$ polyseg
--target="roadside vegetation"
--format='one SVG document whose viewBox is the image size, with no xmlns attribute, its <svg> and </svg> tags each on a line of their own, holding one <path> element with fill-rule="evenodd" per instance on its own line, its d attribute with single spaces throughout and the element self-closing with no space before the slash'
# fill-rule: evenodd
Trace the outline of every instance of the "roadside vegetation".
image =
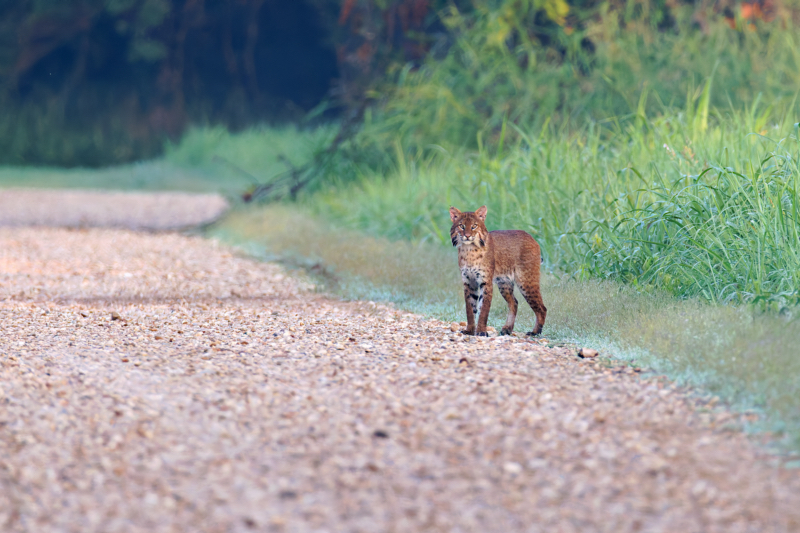
<svg viewBox="0 0 800 533">
<path fill-rule="evenodd" d="M 303 131 L 294 126 L 287 125 L 282 127 L 259 127 L 234 135 L 220 127 L 189 130 L 179 143 L 167 143 L 164 148 L 164 156 L 160 159 L 111 167 L 66 169 L 54 167 L 0 167 L 0 187 L 94 188 L 128 190 L 178 190 L 196 192 L 219 192 L 235 199 L 256 183 L 266 181 L 295 165 L 301 165 L 309 160 L 330 141 L 337 129 L 331 125 Z"/>
</svg>

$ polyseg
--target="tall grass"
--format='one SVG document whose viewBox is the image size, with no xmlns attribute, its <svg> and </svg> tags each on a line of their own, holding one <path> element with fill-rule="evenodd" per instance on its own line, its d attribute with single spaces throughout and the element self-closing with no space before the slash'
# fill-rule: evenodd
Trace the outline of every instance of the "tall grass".
<svg viewBox="0 0 800 533">
<path fill-rule="evenodd" d="M 254 128 L 237 133 L 231 133 L 223 127 L 194 128 L 186 133 L 178 143 L 168 143 L 165 148 L 164 160 L 182 168 L 203 169 L 212 172 L 221 180 L 231 179 L 238 180 L 242 178 L 259 182 L 268 181 L 273 175 L 296 166 L 300 166 L 310 160 L 316 152 L 328 144 L 336 133 L 335 125 L 328 125 L 304 130 L 295 126 L 267 127 Z"/>
<path fill-rule="evenodd" d="M 792 136 L 770 144 L 759 157 L 735 166 L 724 166 L 724 161 L 712 161 L 701 173 L 667 177 L 654 171 L 652 183 L 643 177 L 640 188 L 616 199 L 606 219 L 590 222 L 581 241 L 587 252 L 583 270 L 592 277 L 609 277 L 662 287 L 682 296 L 701 296 L 709 301 L 727 303 L 750 302 L 788 312 L 800 302 L 800 257 L 798 227 L 800 173 L 796 133 Z"/>
<path fill-rule="evenodd" d="M 547 124 L 582 128 L 587 120 L 602 121 L 610 117 L 653 116 L 666 110 L 704 111 L 693 126 L 695 137 L 707 126 L 709 108 L 744 110 L 760 94 L 763 101 L 779 105 L 792 99 L 800 85 L 800 35 L 788 22 L 769 24 L 761 22 L 731 28 L 723 19 L 688 5 L 671 7 L 674 23 L 669 30 L 659 28 L 648 7 L 656 9 L 656 2 L 602 4 L 577 26 L 542 25 L 537 17 L 518 19 L 503 16 L 502 7 L 479 9 L 465 15 L 453 7 L 441 16 L 453 42 L 444 54 L 433 54 L 418 68 L 409 65 L 397 72 L 392 83 L 377 94 L 384 105 L 367 117 L 362 144 L 380 152 L 399 139 L 406 149 L 425 150 L 432 146 L 480 148 L 483 144 L 500 148 L 521 131 L 538 131 Z M 697 26 L 698 16 L 705 21 L 703 32 Z M 714 90 L 704 81 L 713 78 Z"/>
<path fill-rule="evenodd" d="M 648 115 L 649 89 L 640 91 L 634 114 L 600 121 L 587 120 L 582 127 L 552 124 L 530 132 L 505 121 L 501 130 L 516 132 L 496 143 L 450 149 L 439 146 L 423 150 L 404 147 L 402 134 L 385 148 L 386 165 L 359 164 L 351 159 L 358 140 L 337 157 L 350 161 L 324 177 L 321 188 L 306 193 L 303 201 L 315 213 L 348 228 L 387 238 L 449 244 L 447 208 L 453 204 L 464 210 L 488 204 L 490 229 L 523 228 L 539 240 L 549 268 L 579 279 L 611 279 L 639 287 L 652 287 L 682 298 L 695 298 L 721 303 L 755 303 L 761 308 L 791 313 L 800 301 L 798 237 L 798 128 L 794 122 L 798 109 L 794 101 L 782 104 L 757 98 L 743 110 L 711 106 L 715 78 L 709 78 L 690 93 L 680 111 L 663 106 L 657 115 Z M 264 128 L 233 135 L 219 129 L 197 129 L 167 151 L 166 161 L 177 168 L 216 176 L 220 184 L 245 184 L 248 180 L 267 181 L 273 175 L 311 160 L 335 134 L 334 126 L 308 131 Z"/>
<path fill-rule="evenodd" d="M 327 193 L 308 199 L 315 212 L 353 228 L 394 238 L 438 241 L 447 245 L 447 207 L 453 204 L 464 210 L 488 204 L 490 229 L 523 228 L 540 240 L 549 267 L 579 278 L 616 279 L 637 286 L 653 286 L 679 297 L 700 297 L 713 302 L 754 302 L 785 311 L 798 302 L 797 204 L 798 158 L 797 130 L 789 110 L 768 120 L 757 104 L 744 113 L 714 111 L 700 93 L 694 109 L 647 119 L 643 114 L 608 125 L 591 122 L 579 130 L 546 128 L 534 135 L 518 130 L 519 139 L 514 146 L 410 156 L 396 144 L 393 178 L 367 174 L 357 186 L 332 186 Z"/>
</svg>

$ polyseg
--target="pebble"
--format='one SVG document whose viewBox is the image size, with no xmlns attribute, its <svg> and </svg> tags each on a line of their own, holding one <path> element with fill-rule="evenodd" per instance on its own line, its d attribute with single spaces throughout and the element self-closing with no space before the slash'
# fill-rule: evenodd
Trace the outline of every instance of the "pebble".
<svg viewBox="0 0 800 533">
<path fill-rule="evenodd" d="M 594 349 L 585 347 L 582 347 L 578 352 L 579 357 L 584 358 L 594 358 L 598 356 L 598 351 Z"/>
</svg>

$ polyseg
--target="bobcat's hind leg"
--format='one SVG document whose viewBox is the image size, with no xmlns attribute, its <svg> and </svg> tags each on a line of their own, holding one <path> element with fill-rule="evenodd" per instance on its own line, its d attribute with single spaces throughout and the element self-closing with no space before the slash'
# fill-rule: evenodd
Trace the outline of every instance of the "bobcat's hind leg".
<svg viewBox="0 0 800 533">
<path fill-rule="evenodd" d="M 508 313 L 506 322 L 500 331 L 500 335 L 509 335 L 513 332 L 518 306 L 518 301 L 514 296 L 513 291 L 514 287 L 514 283 L 512 279 L 504 278 L 497 278 L 496 282 L 500 293 L 506 301 L 508 305 Z"/>
<path fill-rule="evenodd" d="M 545 322 L 547 310 L 543 303 L 541 292 L 538 284 L 520 284 L 519 288 L 525 299 L 535 313 L 536 319 L 536 323 L 533 330 L 525 334 L 535 336 L 541 334 Z"/>
</svg>

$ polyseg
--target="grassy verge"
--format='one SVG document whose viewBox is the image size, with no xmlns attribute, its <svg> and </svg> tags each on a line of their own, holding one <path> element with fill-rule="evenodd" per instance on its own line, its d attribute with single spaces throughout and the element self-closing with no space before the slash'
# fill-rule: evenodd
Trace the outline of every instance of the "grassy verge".
<svg viewBox="0 0 800 533">
<path fill-rule="evenodd" d="M 164 157 L 158 160 L 101 169 L 30 167 L 0 167 L 0 187 L 77 188 L 156 191 L 161 190 L 179 190 L 195 192 L 217 192 L 236 198 L 256 182 L 264 182 L 291 165 L 299 165 L 307 161 L 336 131 L 329 126 L 307 131 L 287 126 L 279 128 L 256 128 L 234 135 L 221 128 L 199 128 L 188 132 L 178 144 L 167 144 Z"/>
<path fill-rule="evenodd" d="M 800 205 L 800 147 L 793 113 L 767 114 L 754 109 L 727 115 L 707 109 L 717 120 L 701 127 L 704 111 L 665 114 L 650 120 L 641 115 L 621 121 L 612 128 L 594 122 L 576 130 L 544 130 L 534 136 L 520 131 L 521 140 L 511 146 L 484 147 L 473 151 L 443 150 L 409 154 L 396 144 L 390 175 L 367 171 L 357 184 L 336 184 L 307 201 L 314 211 L 347 227 L 394 238 L 448 242 L 449 221 L 444 214 L 450 204 L 467 211 L 483 204 L 489 205 L 489 229 L 519 228 L 530 232 L 541 242 L 548 265 L 581 279 L 611 279 L 639 287 L 651 286 L 681 297 L 736 304 L 749 302 L 790 314 L 800 299 L 800 255 L 796 254 Z"/>
<path fill-rule="evenodd" d="M 22 167 L 0 167 L 0 187 L 63 188 L 131 190 L 157 191 L 162 190 L 179 190 L 195 192 L 219 191 L 232 193 L 246 185 L 243 181 L 239 183 L 230 182 L 221 185 L 216 177 L 199 169 L 189 169 L 181 168 L 164 161 L 155 161 L 102 169 L 65 169 L 41 167 L 36 168 Z"/>
<path fill-rule="evenodd" d="M 592 345 L 618 358 L 630 359 L 680 381 L 717 394 L 738 408 L 763 410 L 766 415 L 757 429 L 783 432 L 795 447 L 800 444 L 800 362 L 793 351 L 800 341 L 800 325 L 773 315 L 753 314 L 751 308 L 713 305 L 696 300 L 680 301 L 661 291 L 640 291 L 613 281 L 571 279 L 547 274 L 543 280 L 543 292 L 549 315 L 544 336 L 553 341 Z M 390 240 L 335 226 L 295 206 L 268 206 L 234 212 L 211 235 L 241 246 L 253 255 L 301 265 L 325 278 L 328 288 L 347 298 L 395 302 L 398 306 L 448 321 L 461 321 L 464 317 L 455 252 L 438 244 Z M 505 304 L 497 297 L 489 323 L 499 328 L 505 317 Z M 533 325 L 533 313 L 522 303 L 517 329 L 522 332 Z"/>
</svg>

